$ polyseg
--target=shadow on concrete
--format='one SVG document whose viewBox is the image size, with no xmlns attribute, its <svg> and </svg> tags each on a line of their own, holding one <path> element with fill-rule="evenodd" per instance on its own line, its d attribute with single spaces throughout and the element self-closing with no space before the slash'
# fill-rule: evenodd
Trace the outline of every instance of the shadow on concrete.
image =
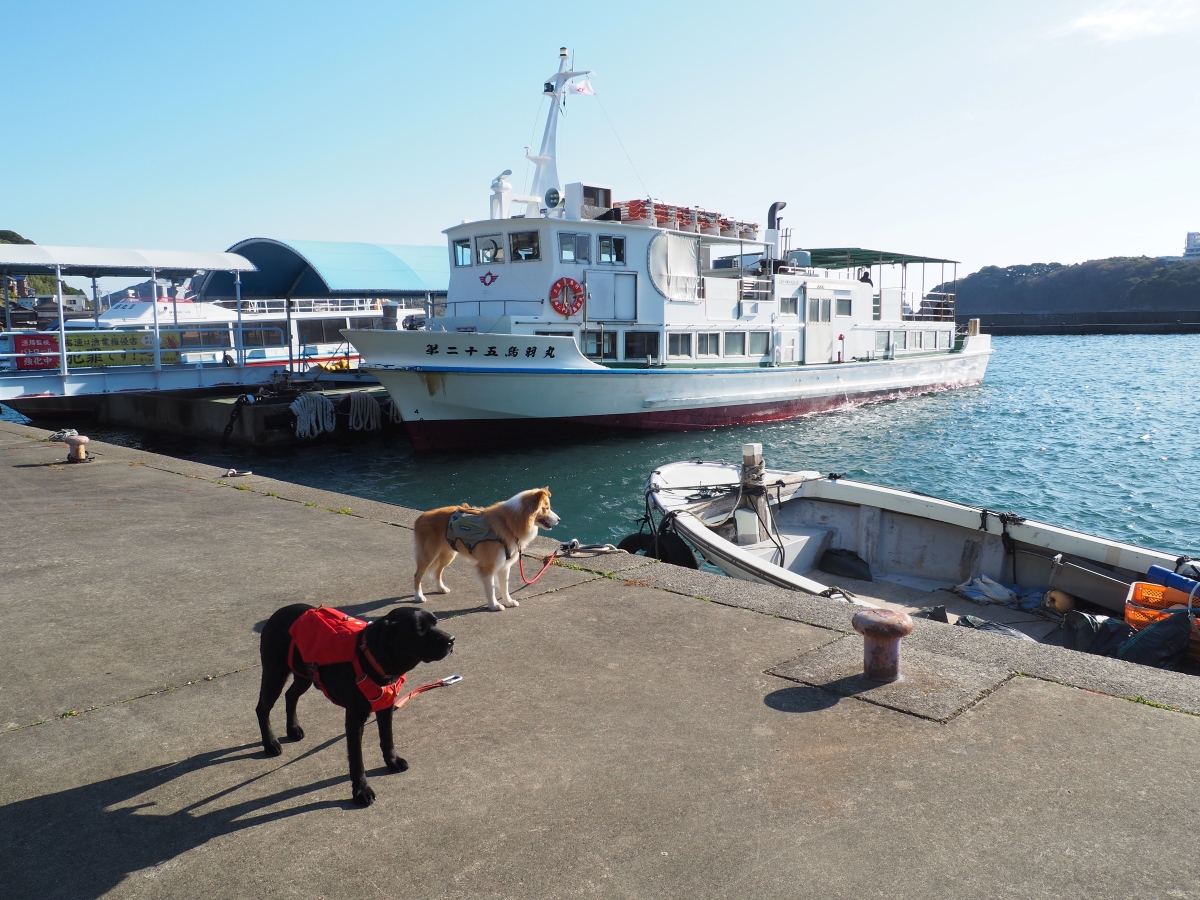
<svg viewBox="0 0 1200 900">
<path fill-rule="evenodd" d="M 822 689 L 810 686 L 795 686 L 774 691 L 764 698 L 765 705 L 776 711 L 792 713 L 802 713 L 819 711 L 836 705 L 840 699 L 838 695 Z"/>
<path fill-rule="evenodd" d="M 222 835 L 324 808 L 355 808 L 350 799 L 317 801 L 276 809 L 271 808 L 315 791 L 347 782 L 344 775 L 204 811 L 205 807 L 277 771 L 279 766 L 168 814 L 155 814 L 155 800 L 132 802 L 141 795 L 158 790 L 183 776 L 231 762 L 263 757 L 257 743 L 198 754 L 180 762 L 155 767 L 56 793 L 19 801 L 0 807 L 0 894 L 11 897 L 92 898 L 106 894 L 131 873 L 159 865 Z M 308 756 L 342 739 L 338 737 L 308 751 Z"/>
</svg>

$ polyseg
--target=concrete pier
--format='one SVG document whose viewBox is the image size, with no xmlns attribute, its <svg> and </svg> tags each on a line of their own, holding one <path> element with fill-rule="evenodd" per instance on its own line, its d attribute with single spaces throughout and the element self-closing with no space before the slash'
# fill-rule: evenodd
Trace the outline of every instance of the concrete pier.
<svg viewBox="0 0 1200 900">
<path fill-rule="evenodd" d="M 363 748 L 377 802 L 366 810 L 351 805 L 340 711 L 313 690 L 299 704 L 306 738 L 265 759 L 253 715 L 259 680 L 256 630 L 277 607 L 301 600 L 371 617 L 411 600 L 411 510 L 261 478 L 229 479 L 212 467 L 92 442 L 93 462 L 68 466 L 66 445 L 45 443 L 46 431 L 0 422 L 0 613 L 0 895 L 13 898 L 468 897 L 1069 897 L 1200 896 L 1194 834 L 1200 787 L 1190 767 L 1200 735 L 1200 683 L 1197 679 L 921 620 L 904 642 L 904 680 L 879 686 L 862 678 L 862 644 L 847 604 L 623 556 L 571 558 L 516 595 L 521 607 L 488 614 L 470 564 L 459 559 L 447 572 L 450 595 L 431 594 L 429 607 L 458 638 L 453 657 L 411 674 L 414 686 L 458 671 L 463 683 L 417 697 L 396 715 L 397 746 L 412 768 L 387 775 L 369 724 Z M 526 560 L 528 575 L 556 543 L 543 539 Z"/>
</svg>

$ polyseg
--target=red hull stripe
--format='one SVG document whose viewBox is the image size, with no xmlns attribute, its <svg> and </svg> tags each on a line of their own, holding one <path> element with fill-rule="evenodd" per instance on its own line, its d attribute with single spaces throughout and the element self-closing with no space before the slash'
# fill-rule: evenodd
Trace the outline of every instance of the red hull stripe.
<svg viewBox="0 0 1200 900">
<path fill-rule="evenodd" d="M 406 420 L 405 425 L 415 450 L 422 452 L 441 450 L 472 449 L 497 443 L 511 443 L 543 436 L 570 436 L 603 430 L 651 430 L 684 431 L 779 421 L 870 403 L 899 399 L 977 385 L 982 379 L 931 385 L 898 390 L 870 391 L 836 397 L 829 396 L 731 406 L 610 415 L 557 418 L 517 418 L 450 420 Z"/>
</svg>

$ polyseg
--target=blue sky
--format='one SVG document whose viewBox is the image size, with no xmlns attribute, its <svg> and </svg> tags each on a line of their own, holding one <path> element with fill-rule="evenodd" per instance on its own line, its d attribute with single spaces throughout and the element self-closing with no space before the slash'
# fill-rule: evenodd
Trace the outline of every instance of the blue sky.
<svg viewBox="0 0 1200 900">
<path fill-rule="evenodd" d="M 558 163 L 562 178 L 611 184 L 618 199 L 652 196 L 762 222 L 772 200 L 785 200 L 795 245 L 872 247 L 958 258 L 966 267 L 1181 252 L 1186 231 L 1200 228 L 1200 0 L 961 3 L 438 3 L 25 3 L 3 0 L 5 78 L 0 83 L 5 139 L 0 145 L 0 225 L 47 244 L 219 250 L 247 236 L 434 244 L 450 224 L 486 215 L 489 180 L 506 167 L 524 179 L 523 149 L 539 127 L 540 84 L 555 69 L 559 45 L 574 49 L 577 68 L 593 68 L 596 97 L 573 97 L 561 126 Z"/>
</svg>

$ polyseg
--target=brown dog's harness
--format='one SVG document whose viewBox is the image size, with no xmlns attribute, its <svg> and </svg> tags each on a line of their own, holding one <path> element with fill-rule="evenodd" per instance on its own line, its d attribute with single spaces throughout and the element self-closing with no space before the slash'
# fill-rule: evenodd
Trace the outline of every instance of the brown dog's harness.
<svg viewBox="0 0 1200 900">
<path fill-rule="evenodd" d="M 288 665 L 297 676 L 309 679 L 335 704 L 341 706 L 320 679 L 320 666 L 350 662 L 353 666 L 356 685 L 375 712 L 395 706 L 406 676 L 391 678 L 374 657 L 366 645 L 366 622 L 331 608 L 323 606 L 303 613 L 290 627 L 291 642 L 288 653 Z"/>
<path fill-rule="evenodd" d="M 511 559 L 518 552 L 516 548 L 510 547 L 488 523 L 482 514 L 465 510 L 457 510 L 451 514 L 446 527 L 446 538 L 451 547 L 457 551 L 457 543 L 461 541 L 469 555 L 474 552 L 476 544 L 487 541 L 494 541 L 504 546 L 506 559 Z"/>
</svg>

